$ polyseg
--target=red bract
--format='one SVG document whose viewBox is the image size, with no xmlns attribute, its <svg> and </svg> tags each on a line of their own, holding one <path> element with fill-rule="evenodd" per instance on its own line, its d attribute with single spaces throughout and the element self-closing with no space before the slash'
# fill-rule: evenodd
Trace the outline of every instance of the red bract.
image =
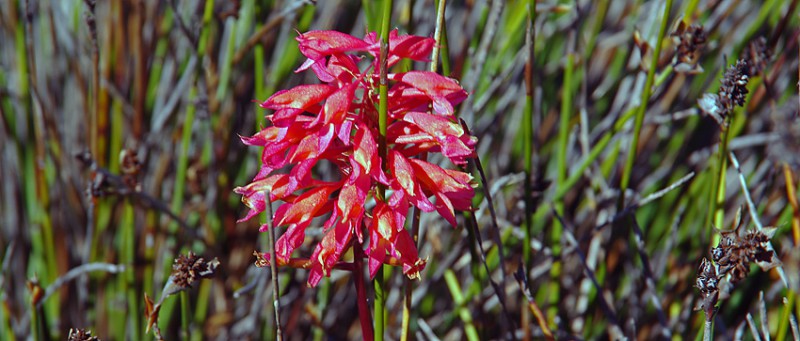
<svg viewBox="0 0 800 341">
<path fill-rule="evenodd" d="M 455 210 L 471 210 L 471 200 L 474 194 L 469 173 L 445 169 L 416 157 L 423 153 L 441 153 L 455 164 L 462 165 L 473 156 L 476 139 L 469 135 L 454 116 L 454 107 L 468 95 L 455 80 L 430 72 L 412 71 L 387 75 L 392 84 L 388 94 L 389 122 L 386 139 L 388 151 L 385 166 L 379 155 L 377 112 L 380 45 L 374 32 L 361 39 L 336 31 L 314 31 L 298 35 L 299 49 L 308 59 L 297 71 L 312 69 L 322 84 L 302 85 L 277 92 L 260 105 L 275 112 L 267 116 L 272 125 L 250 137 L 241 137 L 244 144 L 263 147 L 261 168 L 251 184 L 234 189 L 251 211 L 239 221 L 247 220 L 264 211 L 268 202 L 281 201 L 272 218 L 275 226 L 287 226 L 286 230 L 276 243 L 277 264 L 299 264 L 291 259 L 292 253 L 305 241 L 305 231 L 316 217 L 328 215 L 323 225 L 323 236 L 310 258 L 301 265 L 310 270 L 309 285 L 314 286 L 340 262 L 343 254 L 353 245 L 365 245 L 370 273 L 373 277 L 382 264 L 400 265 L 408 277 L 417 279 L 426 262 L 419 257 L 414 241 L 404 226 L 409 207 L 414 206 L 426 212 L 438 211 L 449 223 L 455 226 Z M 390 67 L 404 58 L 426 62 L 434 45 L 434 39 L 400 34 L 395 31 L 390 33 L 388 63 Z M 313 178 L 312 170 L 322 160 L 339 170 L 333 180 Z M 379 194 L 379 185 L 389 190 L 384 200 Z M 361 63 L 364 57 L 371 58 L 370 63 Z"/>
</svg>

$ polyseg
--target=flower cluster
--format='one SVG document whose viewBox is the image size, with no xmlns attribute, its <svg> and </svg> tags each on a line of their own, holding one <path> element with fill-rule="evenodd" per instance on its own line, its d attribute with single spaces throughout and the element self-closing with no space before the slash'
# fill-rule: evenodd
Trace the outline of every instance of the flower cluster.
<svg viewBox="0 0 800 341">
<path fill-rule="evenodd" d="M 674 66 L 676 71 L 680 72 L 699 73 L 703 71 L 701 67 L 697 63 L 699 59 L 701 50 L 707 40 L 707 36 L 702 26 L 694 25 L 687 27 L 683 21 L 680 21 L 676 29 L 671 35 L 676 42 Z"/>
<path fill-rule="evenodd" d="M 735 106 L 744 106 L 748 92 L 747 85 L 750 78 L 761 74 L 770 58 L 770 53 L 766 45 L 766 39 L 762 37 L 750 42 L 743 52 L 742 59 L 737 60 L 736 64 L 729 66 L 723 76 L 719 90 L 717 94 L 705 93 L 698 102 L 699 108 L 717 121 L 721 126 L 725 125 L 725 118 L 733 112 Z"/>
<path fill-rule="evenodd" d="M 92 335 L 92 333 L 90 330 L 74 328 L 71 328 L 69 331 L 67 341 L 99 341 L 98 337 Z"/>
<path fill-rule="evenodd" d="M 235 189 L 250 210 L 242 222 L 265 210 L 268 202 L 283 201 L 272 217 L 275 226 L 287 226 L 287 231 L 275 242 L 278 265 L 297 264 L 290 256 L 305 240 L 305 231 L 314 218 L 329 214 L 323 225 L 324 235 L 303 267 L 310 268 L 309 285 L 314 286 L 336 266 L 345 251 L 357 240 L 359 245 L 366 243 L 370 275 L 374 277 L 382 263 L 402 265 L 404 274 L 411 278 L 416 278 L 426 262 L 419 258 L 413 239 L 404 227 L 408 210 L 412 205 L 426 212 L 436 211 L 455 226 L 455 210 L 469 210 L 474 193 L 470 174 L 446 169 L 415 157 L 424 153 L 440 153 L 457 165 L 462 165 L 473 156 L 476 139 L 468 134 L 455 118 L 454 107 L 468 96 L 456 81 L 433 72 L 413 71 L 387 74 L 391 85 L 388 92 L 388 124 L 385 138 L 386 158 L 381 157 L 377 112 L 380 44 L 374 32 L 361 39 L 335 31 L 313 31 L 298 35 L 299 49 L 307 59 L 297 71 L 312 70 L 321 83 L 298 86 L 277 92 L 260 105 L 275 112 L 266 117 L 272 124 L 253 136 L 241 138 L 246 145 L 263 147 L 261 169 L 250 184 Z M 389 37 L 388 68 L 405 58 L 425 62 L 436 42 L 430 38 L 399 34 L 394 30 Z M 312 176 L 312 169 L 323 160 L 339 170 L 333 180 L 325 180 Z M 381 188 L 389 189 L 384 199 Z"/>
<path fill-rule="evenodd" d="M 705 312 L 707 320 L 713 316 L 718 299 L 723 299 L 729 296 L 733 286 L 746 278 L 749 273 L 751 263 L 756 263 L 764 272 L 781 264 L 770 244 L 770 240 L 778 229 L 774 227 L 764 227 L 763 229 L 746 231 L 741 223 L 741 218 L 737 217 L 737 227 L 730 231 L 721 231 L 721 238 L 717 247 L 712 248 L 710 252 L 713 263 L 704 257 L 698 271 L 695 286 L 701 291 L 702 299 L 697 309 Z"/>
</svg>

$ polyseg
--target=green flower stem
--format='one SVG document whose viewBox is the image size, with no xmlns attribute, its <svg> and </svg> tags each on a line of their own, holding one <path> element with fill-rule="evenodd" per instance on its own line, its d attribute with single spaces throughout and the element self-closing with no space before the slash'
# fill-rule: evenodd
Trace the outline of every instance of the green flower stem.
<svg viewBox="0 0 800 341">
<path fill-rule="evenodd" d="M 186 340 L 191 340 L 190 327 L 189 329 L 191 315 L 190 314 L 189 303 L 189 299 L 188 292 L 184 290 L 180 292 L 180 298 L 181 320 L 181 325 L 182 335 L 181 339 Z"/>
<path fill-rule="evenodd" d="M 126 265 L 126 272 L 120 277 L 122 290 L 120 291 L 127 295 L 127 303 L 128 317 L 132 326 L 129 336 L 135 340 L 141 340 L 140 318 L 138 303 L 141 298 L 136 289 L 135 262 L 136 243 L 134 209 L 133 204 L 127 199 L 124 204 L 121 225 L 121 234 L 120 245 L 121 249 L 122 263 Z M 121 332 L 123 337 L 127 337 L 125 334 L 127 329 L 123 324 Z M 112 135 L 112 138 L 123 135 Z M 121 124 L 114 124 L 114 126 L 121 126 Z"/>
<path fill-rule="evenodd" d="M 785 303 L 781 316 L 778 327 L 778 331 L 776 337 L 777 340 L 785 340 L 787 335 L 790 323 L 790 318 L 792 313 L 792 309 L 795 304 L 797 295 L 794 290 L 789 290 L 786 295 L 788 299 Z"/>
<path fill-rule="evenodd" d="M 383 164 L 383 169 L 388 171 L 386 166 L 387 154 L 388 153 L 386 140 L 388 116 L 388 52 L 389 47 L 388 40 L 392 9 L 392 0 L 384 0 L 381 29 L 380 75 L 379 94 L 378 122 L 379 126 L 379 151 Z M 386 297 L 384 271 L 382 264 L 374 280 L 375 297 L 373 317 L 375 326 L 374 330 L 375 334 L 375 340 L 383 341 L 384 331 L 385 299 Z M 381 200 L 385 200 L 385 188 L 380 186 L 378 195 Z"/>
<path fill-rule="evenodd" d="M 625 192 L 628 188 L 632 171 L 634 161 L 636 157 L 637 148 L 647 106 L 651 93 L 659 58 L 662 48 L 662 43 L 666 33 L 670 10 L 672 6 L 672 0 L 666 0 L 660 28 L 650 66 L 642 93 L 641 101 L 636 113 L 634 127 L 634 134 L 630 145 L 630 149 L 622 175 L 620 186 L 621 192 L 617 207 L 618 211 L 622 209 L 625 205 Z"/>
<path fill-rule="evenodd" d="M 200 326 L 204 325 L 208 313 L 209 303 L 213 300 L 210 298 L 212 282 L 208 280 L 204 280 L 199 283 L 198 293 L 194 310 L 194 322 L 196 326 Z M 190 340 L 194 341 L 198 341 L 202 340 L 204 336 L 203 333 L 193 333 Z"/>
<path fill-rule="evenodd" d="M 687 18 L 691 22 L 694 16 L 694 13 L 699 3 L 699 0 L 691 0 L 687 2 L 684 13 L 684 18 Z"/>
<path fill-rule="evenodd" d="M 719 145 L 717 164 L 717 176 L 713 182 L 716 186 L 712 193 L 713 197 L 711 201 L 711 210 L 709 211 L 713 216 L 713 225 L 721 229 L 724 221 L 724 203 L 726 187 L 727 155 L 727 149 L 730 136 L 730 124 L 732 123 L 732 119 L 729 115 L 725 120 L 725 124 L 722 129 Z M 713 232 L 713 228 L 708 230 Z"/>
</svg>

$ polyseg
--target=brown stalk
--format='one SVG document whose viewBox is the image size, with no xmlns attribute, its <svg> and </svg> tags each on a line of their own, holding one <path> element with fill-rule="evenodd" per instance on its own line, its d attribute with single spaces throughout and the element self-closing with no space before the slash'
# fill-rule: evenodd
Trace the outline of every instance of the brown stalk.
<svg viewBox="0 0 800 341">
<path fill-rule="evenodd" d="M 539 325 L 546 340 L 550 341 L 555 339 L 552 332 L 548 327 L 546 318 L 533 297 L 530 292 L 527 278 L 527 274 L 525 269 L 524 264 L 520 263 L 517 271 L 514 275 L 528 303 L 528 307 Z M 530 335 L 526 335 L 528 338 Z"/>
</svg>

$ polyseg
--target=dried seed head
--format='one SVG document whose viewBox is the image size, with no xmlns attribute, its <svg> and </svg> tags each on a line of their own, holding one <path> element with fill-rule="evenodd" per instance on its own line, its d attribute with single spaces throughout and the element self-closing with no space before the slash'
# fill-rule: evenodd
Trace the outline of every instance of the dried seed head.
<svg viewBox="0 0 800 341">
<path fill-rule="evenodd" d="M 700 50 L 705 44 L 707 40 L 707 37 L 702 26 L 696 25 L 692 25 L 687 28 L 682 22 L 671 35 L 676 38 L 677 44 L 675 49 L 676 57 L 675 65 L 679 65 L 680 63 L 695 64 L 699 58 Z"/>
<path fill-rule="evenodd" d="M 775 228 L 769 227 L 765 228 L 760 231 L 755 230 L 745 231 L 741 225 L 737 225 L 736 229 L 729 231 L 721 231 L 721 238 L 718 246 L 711 250 L 712 259 L 718 265 L 718 272 L 720 276 L 730 275 L 730 282 L 733 284 L 737 283 L 746 278 L 750 270 L 750 264 L 756 262 L 762 269 L 767 270 L 778 265 L 779 262 L 774 252 L 769 245 L 769 241 L 775 232 Z"/>
<path fill-rule="evenodd" d="M 704 310 L 707 319 L 711 319 L 715 311 L 715 307 L 718 301 L 719 295 L 719 283 L 721 276 L 718 275 L 715 265 L 705 258 L 704 257 L 698 270 L 698 274 L 695 285 L 700 291 L 702 300 L 696 310 Z"/>
<path fill-rule="evenodd" d="M 253 251 L 253 255 L 256 257 L 255 266 L 259 268 L 267 267 L 270 265 L 269 260 L 269 255 L 265 253 L 260 253 L 256 251 Z"/>
<path fill-rule="evenodd" d="M 207 278 L 212 276 L 215 272 L 220 262 L 215 258 L 207 263 L 204 258 L 196 256 L 193 252 L 189 252 L 187 256 L 181 255 L 175 260 L 173 265 L 172 280 L 174 284 L 183 289 L 186 289 L 202 278 Z"/>
<path fill-rule="evenodd" d="M 123 182 L 132 190 L 137 192 L 141 190 L 141 186 L 138 180 L 138 176 L 142 168 L 142 164 L 139 159 L 137 153 L 134 149 L 126 148 L 121 150 L 119 156 L 120 169 L 122 174 Z"/>
<path fill-rule="evenodd" d="M 725 73 L 721 82 L 722 83 L 717 94 L 706 93 L 698 100 L 698 104 L 701 110 L 713 118 L 721 126 L 725 126 L 725 118 L 729 116 L 736 105 L 743 106 L 748 92 L 746 86 L 749 80 L 747 73 L 749 67 L 747 62 L 743 60 L 738 60 L 736 64 L 729 67 Z"/>
<path fill-rule="evenodd" d="M 92 332 L 84 329 L 70 328 L 67 341 L 100 341 L 96 336 L 92 336 Z"/>
<path fill-rule="evenodd" d="M 749 69 L 748 63 L 744 60 L 738 60 L 736 64 L 728 68 L 728 69 L 725 73 L 721 82 L 722 84 L 718 92 L 721 104 L 728 114 L 733 110 L 734 105 L 743 106 L 748 92 L 746 86 L 749 80 L 748 74 L 747 73 Z"/>
<path fill-rule="evenodd" d="M 767 46 L 767 40 L 763 36 L 753 40 L 747 45 L 743 51 L 742 56 L 747 62 L 748 67 L 747 70 L 747 75 L 752 77 L 761 73 L 766 67 L 767 63 L 770 59 L 771 53 Z"/>
<path fill-rule="evenodd" d="M 746 87 L 750 77 L 760 74 L 766 67 L 771 55 L 765 38 L 761 37 L 750 42 L 743 51 L 741 59 L 727 69 L 721 81 L 721 85 L 717 94 L 705 94 L 697 103 L 703 111 L 711 116 L 719 123 L 732 112 L 735 106 L 743 106 L 745 102 L 748 91 Z M 698 46 L 702 45 L 705 41 L 701 27 L 691 27 L 687 29 L 682 25 L 672 34 L 680 39 L 676 53 L 678 66 L 687 66 L 688 54 L 694 54 Z"/>
</svg>

